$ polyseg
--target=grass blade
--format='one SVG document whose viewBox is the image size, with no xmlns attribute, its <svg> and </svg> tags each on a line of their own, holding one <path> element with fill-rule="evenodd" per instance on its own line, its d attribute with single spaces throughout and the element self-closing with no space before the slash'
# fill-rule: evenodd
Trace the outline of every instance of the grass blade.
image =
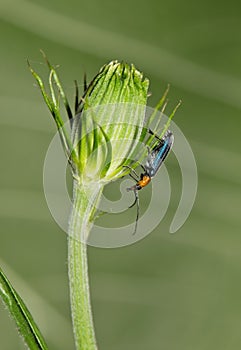
<svg viewBox="0 0 241 350">
<path fill-rule="evenodd" d="M 38 349 L 39 350 L 47 350 L 48 348 L 38 328 L 26 306 L 21 298 L 12 286 L 7 278 L 0 267 L 0 296 L 3 302 L 6 306 L 15 322 L 19 333 L 23 339 L 28 348 L 32 350 Z"/>
</svg>

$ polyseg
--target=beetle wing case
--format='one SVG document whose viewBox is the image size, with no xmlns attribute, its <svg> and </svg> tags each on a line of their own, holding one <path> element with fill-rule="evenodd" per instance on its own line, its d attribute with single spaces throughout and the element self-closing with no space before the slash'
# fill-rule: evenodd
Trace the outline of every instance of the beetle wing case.
<svg viewBox="0 0 241 350">
<path fill-rule="evenodd" d="M 148 175 L 151 177 L 155 176 L 156 173 L 162 164 L 169 153 L 173 145 L 174 140 L 174 136 L 170 130 L 168 130 L 158 144 L 151 151 L 148 156 L 145 166 Z"/>
</svg>

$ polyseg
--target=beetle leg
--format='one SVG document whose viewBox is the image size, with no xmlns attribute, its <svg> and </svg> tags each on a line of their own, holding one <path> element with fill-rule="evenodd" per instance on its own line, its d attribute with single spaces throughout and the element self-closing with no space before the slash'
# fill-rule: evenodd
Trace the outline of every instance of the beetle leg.
<svg viewBox="0 0 241 350">
<path fill-rule="evenodd" d="M 147 131 L 157 139 L 160 141 L 162 141 L 162 139 L 155 134 L 151 129 L 147 129 L 149 130 Z"/>
<path fill-rule="evenodd" d="M 138 177 L 139 177 L 135 170 L 130 167 L 131 166 L 126 165 L 122 166 L 125 167 L 131 170 L 134 174 L 136 177 L 136 179 L 133 175 L 133 174 L 129 173 L 128 175 L 137 182 L 138 182 Z"/>
</svg>

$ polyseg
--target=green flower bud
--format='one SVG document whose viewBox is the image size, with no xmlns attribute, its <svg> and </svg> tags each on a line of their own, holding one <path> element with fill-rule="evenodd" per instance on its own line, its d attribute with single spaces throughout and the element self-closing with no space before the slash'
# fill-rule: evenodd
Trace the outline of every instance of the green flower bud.
<svg viewBox="0 0 241 350">
<path fill-rule="evenodd" d="M 75 151 L 78 155 L 79 160 L 77 165 L 76 170 L 82 182 L 91 181 L 100 181 L 104 183 L 116 179 L 126 173 L 126 166 L 131 164 L 130 156 L 138 146 L 145 124 L 145 109 L 147 98 L 149 80 L 143 79 L 143 75 L 132 66 L 114 61 L 113 61 L 103 67 L 87 88 L 76 110 L 77 113 L 73 125 L 73 142 Z"/>
<path fill-rule="evenodd" d="M 148 127 L 153 120 L 157 118 L 156 129 L 158 129 L 161 115 L 157 113 L 159 108 L 165 109 L 167 90 L 161 99 L 153 115 L 147 118 L 145 111 L 148 93 L 149 80 L 133 66 L 123 62 L 113 61 L 103 66 L 99 72 L 87 87 L 86 81 L 84 95 L 79 99 L 78 87 L 76 83 L 75 108 L 73 113 L 58 77 L 55 69 L 49 62 L 43 52 L 43 54 L 49 68 L 49 86 L 50 94 L 47 93 L 43 82 L 40 77 L 29 65 L 30 69 L 40 88 L 45 101 L 56 123 L 62 143 L 72 169 L 73 176 L 79 183 L 86 184 L 91 182 L 104 184 L 117 179 L 129 173 L 131 168 L 135 168 L 143 158 L 147 151 L 147 146 L 151 145 L 153 138 L 148 132 Z M 68 132 L 60 111 L 59 96 L 56 97 L 56 89 L 64 104 L 69 119 L 71 132 Z M 176 110 L 169 116 L 169 121 L 162 131 L 161 137 L 167 129 Z"/>
</svg>

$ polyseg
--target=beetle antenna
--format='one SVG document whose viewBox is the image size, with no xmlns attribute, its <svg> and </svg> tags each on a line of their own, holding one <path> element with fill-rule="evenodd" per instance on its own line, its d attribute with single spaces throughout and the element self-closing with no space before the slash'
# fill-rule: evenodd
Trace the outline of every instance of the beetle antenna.
<svg viewBox="0 0 241 350">
<path fill-rule="evenodd" d="M 139 198 L 138 193 L 135 189 L 134 194 L 135 192 L 135 202 L 137 206 L 137 213 L 136 217 L 135 228 L 133 234 L 134 236 L 137 230 L 137 228 L 139 217 Z"/>
<path fill-rule="evenodd" d="M 132 205 L 128 207 L 131 208 L 136 204 L 137 206 L 137 213 L 136 217 L 135 228 L 133 234 L 134 236 L 137 230 L 138 221 L 139 217 L 139 200 L 138 191 L 135 189 L 130 188 L 130 189 L 127 190 L 133 190 L 135 197 L 135 199 Z"/>
</svg>

